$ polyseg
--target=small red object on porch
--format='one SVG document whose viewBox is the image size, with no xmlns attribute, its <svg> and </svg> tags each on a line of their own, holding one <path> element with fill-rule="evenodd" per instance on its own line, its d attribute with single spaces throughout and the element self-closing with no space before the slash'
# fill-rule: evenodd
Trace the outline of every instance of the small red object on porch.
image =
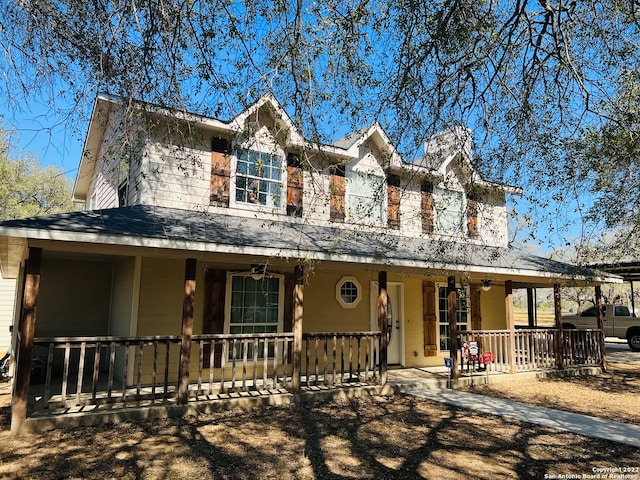
<svg viewBox="0 0 640 480">
<path fill-rule="evenodd" d="M 486 365 L 492 363 L 495 359 L 495 354 L 489 351 L 486 351 L 480 355 L 480 362 L 484 365 Z"/>
</svg>

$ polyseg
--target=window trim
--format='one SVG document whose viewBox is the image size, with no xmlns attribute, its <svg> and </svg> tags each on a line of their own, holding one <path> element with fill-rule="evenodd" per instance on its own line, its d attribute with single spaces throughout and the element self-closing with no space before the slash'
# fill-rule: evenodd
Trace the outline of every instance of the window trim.
<svg viewBox="0 0 640 480">
<path fill-rule="evenodd" d="M 467 234 L 466 209 L 466 193 L 464 190 L 460 190 L 434 185 L 433 188 L 433 198 L 434 212 L 435 216 L 434 221 L 435 232 L 449 235 L 456 234 L 465 235 Z M 448 211 L 452 211 L 452 209 L 446 208 L 440 208 L 442 196 L 440 192 L 452 192 L 460 195 L 460 209 L 459 213 L 460 217 L 459 228 L 451 230 L 443 229 L 440 222 L 441 213 L 440 215 L 441 210 Z"/>
<path fill-rule="evenodd" d="M 440 321 L 440 288 L 448 288 L 447 283 L 436 283 L 436 293 L 435 297 L 436 305 L 436 324 L 437 332 L 436 330 L 438 351 L 441 353 L 445 353 L 450 351 L 449 349 L 443 350 L 441 347 L 441 340 L 440 329 L 441 325 L 445 325 L 444 323 Z M 467 303 L 466 308 L 466 330 L 457 330 L 460 331 L 468 331 L 471 325 L 471 299 L 469 286 L 456 284 L 456 291 L 465 290 L 466 292 Z M 456 301 L 459 302 L 460 295 L 458 293 Z M 457 314 L 461 313 L 457 308 Z M 462 324 L 458 320 L 457 325 Z M 448 308 L 446 311 L 448 319 Z M 446 325 L 449 325 L 448 321 Z"/>
<path fill-rule="evenodd" d="M 225 296 L 225 303 L 224 326 L 223 330 L 224 334 L 230 334 L 231 321 L 232 289 L 233 277 L 251 277 L 251 271 L 235 272 L 228 271 L 226 275 Z M 284 282 L 284 275 L 280 274 L 268 274 L 263 278 L 277 278 L 279 283 L 278 290 L 278 314 L 277 329 L 275 333 L 283 333 L 284 329 Z"/>
<path fill-rule="evenodd" d="M 388 201 L 388 190 L 387 178 L 383 175 L 379 175 L 375 172 L 369 171 L 364 171 L 353 169 L 348 169 L 345 173 L 345 213 L 346 218 L 349 223 L 377 226 L 385 226 L 387 221 Z M 374 177 L 379 180 L 381 190 L 380 209 L 380 215 L 375 217 L 371 215 L 365 217 L 361 217 L 353 215 L 351 209 L 351 186 L 355 176 L 356 179 L 359 176 Z"/>
<path fill-rule="evenodd" d="M 229 206 L 235 208 L 256 211 L 286 213 L 287 177 L 286 152 L 279 149 L 274 148 L 269 151 L 269 149 L 252 148 L 239 146 L 235 145 L 232 150 L 231 159 Z M 236 200 L 237 187 L 239 155 L 241 151 L 251 152 L 280 158 L 280 173 L 281 177 L 280 182 L 280 193 L 279 204 L 270 206 L 259 203 L 255 203 L 240 201 Z"/>
<path fill-rule="evenodd" d="M 358 280 L 353 276 L 344 276 L 336 283 L 335 296 L 336 294 L 336 299 L 341 306 L 346 309 L 351 309 L 356 308 L 361 301 L 363 296 L 362 286 Z M 357 289 L 357 295 L 354 301 L 351 303 L 346 302 L 342 297 L 341 292 L 343 285 L 348 282 L 353 283 Z"/>
</svg>

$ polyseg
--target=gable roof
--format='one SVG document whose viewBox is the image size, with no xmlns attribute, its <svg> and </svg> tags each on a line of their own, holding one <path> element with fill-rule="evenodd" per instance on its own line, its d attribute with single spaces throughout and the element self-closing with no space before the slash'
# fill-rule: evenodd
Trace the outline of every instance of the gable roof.
<svg viewBox="0 0 640 480">
<path fill-rule="evenodd" d="M 391 166 L 397 168 L 402 166 L 403 162 L 399 154 L 382 127 L 377 121 L 374 122 L 344 136 L 331 144 L 347 151 L 351 156 L 356 157 L 358 154 L 357 149 L 363 144 L 368 141 L 373 142 L 378 149 L 387 155 Z"/>
<path fill-rule="evenodd" d="M 0 238 L 15 237 L 44 240 L 173 249 L 200 252 L 207 252 L 339 262 L 399 269 L 403 271 L 425 273 L 424 269 L 508 276 L 515 282 L 526 280 L 548 286 L 554 281 L 581 282 L 619 281 L 617 276 L 602 277 L 592 270 L 531 255 L 508 248 L 484 247 L 467 243 L 436 241 L 392 235 L 375 235 L 365 231 L 284 221 L 261 220 L 256 218 L 215 215 L 204 212 L 145 206 L 136 206 L 92 211 L 74 212 L 0 222 Z"/>
<path fill-rule="evenodd" d="M 236 132 L 242 132 L 244 128 L 245 123 L 252 115 L 256 115 L 264 106 L 269 107 L 275 120 L 280 122 L 290 131 L 290 140 L 293 145 L 304 146 L 305 142 L 303 135 L 295 125 L 286 111 L 282 107 L 273 94 L 267 93 L 261 97 L 247 108 L 232 119 L 229 123 L 230 129 Z"/>
</svg>

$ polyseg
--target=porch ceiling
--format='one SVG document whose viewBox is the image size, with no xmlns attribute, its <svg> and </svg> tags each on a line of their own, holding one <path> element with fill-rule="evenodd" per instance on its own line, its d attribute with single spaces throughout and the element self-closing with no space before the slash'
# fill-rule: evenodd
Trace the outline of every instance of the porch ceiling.
<svg viewBox="0 0 640 480">
<path fill-rule="evenodd" d="M 355 230 L 339 226 L 324 226 L 308 224 L 301 219 L 278 221 L 157 207 L 137 206 L 93 211 L 73 212 L 33 218 L 0 222 L 0 236 L 32 239 L 156 248 L 176 249 L 195 252 L 208 252 L 340 262 L 389 268 L 410 272 L 438 271 L 444 274 L 466 272 L 476 277 L 487 276 L 495 280 L 510 279 L 524 286 L 538 284 L 549 286 L 552 282 L 597 284 L 603 281 L 621 281 L 618 276 L 599 274 L 591 270 L 505 248 L 487 247 L 466 243 L 403 237 L 396 232 Z"/>
</svg>

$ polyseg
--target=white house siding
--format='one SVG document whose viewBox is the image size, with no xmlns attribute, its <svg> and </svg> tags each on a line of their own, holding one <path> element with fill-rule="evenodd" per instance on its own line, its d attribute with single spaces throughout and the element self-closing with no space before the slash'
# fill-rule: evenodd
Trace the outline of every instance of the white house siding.
<svg viewBox="0 0 640 480">
<path fill-rule="evenodd" d="M 15 279 L 6 279 L 0 278 L 0 356 L 6 352 L 11 342 L 11 335 L 9 329 L 13 322 L 14 314 L 14 303 L 17 283 Z"/>
<path fill-rule="evenodd" d="M 123 132 L 124 127 L 121 113 L 118 111 L 110 113 L 100 150 L 96 155 L 96 163 L 94 169 L 94 177 L 90 186 L 86 201 L 86 207 L 96 209 L 113 208 L 118 206 L 118 186 L 122 179 L 128 175 L 128 169 L 122 163 L 123 159 L 130 161 L 130 155 L 125 151 L 123 146 L 129 144 L 125 140 Z"/>
<path fill-rule="evenodd" d="M 192 209 L 204 208 L 209 205 L 211 166 L 211 150 L 206 141 L 191 147 L 180 148 L 167 146 L 159 140 L 149 143 L 145 156 L 143 172 L 139 179 L 138 186 L 140 203 L 171 208 Z"/>
<path fill-rule="evenodd" d="M 311 171 L 313 172 L 304 171 L 304 178 L 303 203 L 303 214 L 305 219 L 323 222 L 328 222 L 330 217 L 329 198 L 329 174 L 325 171 Z"/>
<path fill-rule="evenodd" d="M 508 230 L 507 209 L 504 203 L 504 197 L 502 201 L 498 200 L 496 201 L 486 200 L 479 202 L 478 211 L 479 232 L 480 236 L 479 241 L 483 244 L 492 246 L 505 247 L 508 245 Z"/>
<path fill-rule="evenodd" d="M 420 183 L 417 181 L 413 181 L 404 187 L 401 193 L 400 210 L 400 234 L 408 236 L 417 237 L 422 235 L 422 218 L 421 214 L 422 204 L 422 194 L 420 188 Z"/>
<path fill-rule="evenodd" d="M 129 206 L 143 204 L 142 199 L 143 189 L 142 191 L 143 186 L 142 182 L 144 178 L 143 170 L 144 164 L 141 159 L 132 163 L 129 173 L 129 183 L 127 195 L 127 203 Z"/>
</svg>

